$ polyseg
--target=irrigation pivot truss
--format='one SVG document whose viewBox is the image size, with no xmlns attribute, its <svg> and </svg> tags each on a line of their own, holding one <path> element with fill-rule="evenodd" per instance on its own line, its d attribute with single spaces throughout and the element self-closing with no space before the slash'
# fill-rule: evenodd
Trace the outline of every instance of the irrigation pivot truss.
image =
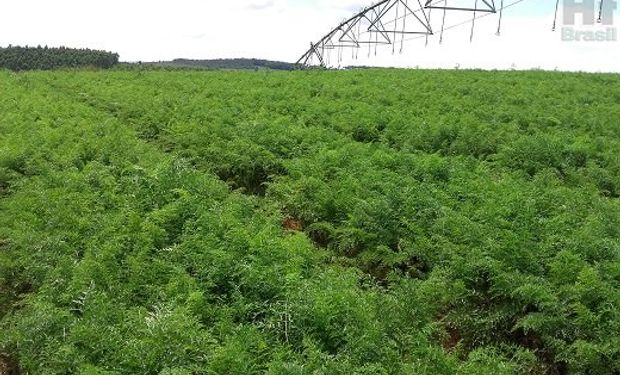
<svg viewBox="0 0 620 375">
<path fill-rule="evenodd" d="M 504 10 L 525 1 L 526 0 L 472 0 L 382 0 L 363 9 L 350 18 L 343 21 L 318 41 L 310 44 L 310 48 L 302 55 L 296 63 L 301 68 L 318 65 L 324 67 L 335 65 L 331 60 L 335 57 L 339 65 L 344 57 L 344 53 L 350 53 L 353 59 L 357 59 L 360 53 L 377 55 L 378 47 L 382 45 L 391 46 L 392 54 L 397 50 L 402 54 L 404 42 L 414 39 L 425 38 L 428 45 L 429 37 L 439 34 L 439 43 L 443 42 L 445 31 L 470 23 L 470 41 L 473 40 L 477 19 L 493 15 L 498 16 L 497 34 L 500 34 Z M 454 25 L 446 25 L 446 15 L 452 12 L 468 12 L 473 15 L 465 21 Z M 556 0 L 554 30 L 555 28 L 560 0 Z M 600 0 L 602 12 L 604 0 Z M 434 15 L 439 12 L 439 16 Z"/>
</svg>

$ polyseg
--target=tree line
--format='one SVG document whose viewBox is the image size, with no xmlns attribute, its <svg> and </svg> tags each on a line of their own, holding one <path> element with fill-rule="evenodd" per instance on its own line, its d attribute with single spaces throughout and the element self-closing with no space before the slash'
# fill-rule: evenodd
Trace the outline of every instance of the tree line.
<svg viewBox="0 0 620 375">
<path fill-rule="evenodd" d="M 56 48 L 44 47 L 29 47 L 9 46 L 5 48 L 0 48 L 0 69 L 9 69 L 14 71 L 31 70 L 46 70 L 62 68 L 95 67 L 105 69 L 110 68 L 119 63 L 119 54 L 111 52 L 87 49 L 75 49 L 63 47 Z"/>
</svg>

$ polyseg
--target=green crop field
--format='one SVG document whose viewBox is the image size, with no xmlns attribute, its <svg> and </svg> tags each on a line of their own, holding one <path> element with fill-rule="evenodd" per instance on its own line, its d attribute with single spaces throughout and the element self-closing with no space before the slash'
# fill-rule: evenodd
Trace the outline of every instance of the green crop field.
<svg viewBox="0 0 620 375">
<path fill-rule="evenodd" d="M 265 72 L 115 71 L 0 72 L 0 373 L 7 374 L 516 374 L 620 374 L 620 75 L 547 72 L 509 72 L 390 70 Z"/>
</svg>

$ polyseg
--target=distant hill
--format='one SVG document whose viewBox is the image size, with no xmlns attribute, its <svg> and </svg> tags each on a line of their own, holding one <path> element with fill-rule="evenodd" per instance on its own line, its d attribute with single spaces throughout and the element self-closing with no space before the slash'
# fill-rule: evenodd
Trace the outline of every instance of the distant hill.
<svg viewBox="0 0 620 375">
<path fill-rule="evenodd" d="M 249 69 L 251 70 L 258 69 L 287 70 L 291 70 L 295 69 L 295 64 L 285 62 L 273 61 L 258 59 L 236 58 L 234 59 L 222 59 L 202 60 L 184 59 L 180 58 L 171 61 L 167 61 L 151 63 L 146 63 L 150 65 L 170 67 L 187 68 L 221 69 L 235 69 L 244 70 Z"/>
</svg>

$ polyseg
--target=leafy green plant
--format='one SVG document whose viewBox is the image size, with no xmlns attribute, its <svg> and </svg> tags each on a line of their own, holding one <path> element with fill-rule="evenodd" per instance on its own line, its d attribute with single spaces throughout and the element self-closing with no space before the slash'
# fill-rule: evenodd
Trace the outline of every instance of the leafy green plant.
<svg viewBox="0 0 620 375">
<path fill-rule="evenodd" d="M 143 374 L 607 374 L 618 373 L 620 318 L 620 177 L 618 103 L 612 92 L 619 82 L 618 75 L 538 72 L 421 71 L 392 70 L 263 72 L 129 70 L 112 71 L 0 73 L 0 359 L 0 365 L 18 366 L 22 373 Z"/>
</svg>

